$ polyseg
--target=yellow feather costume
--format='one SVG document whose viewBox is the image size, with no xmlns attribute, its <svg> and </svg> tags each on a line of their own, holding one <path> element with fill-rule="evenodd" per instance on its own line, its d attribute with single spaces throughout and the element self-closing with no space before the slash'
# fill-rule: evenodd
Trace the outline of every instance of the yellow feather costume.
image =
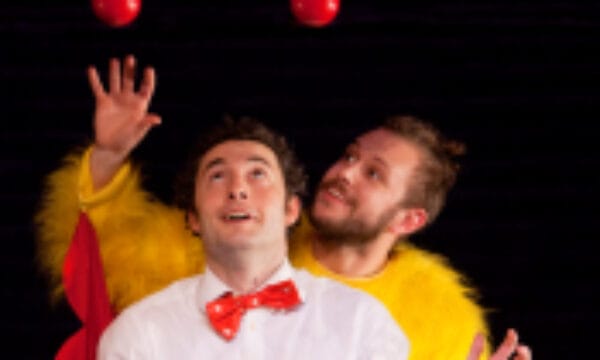
<svg viewBox="0 0 600 360">
<path fill-rule="evenodd" d="M 128 164 L 122 167 L 110 184 L 94 193 L 89 172 L 89 150 L 72 154 L 65 158 L 64 165 L 48 177 L 41 205 L 35 217 L 37 233 L 37 255 L 42 271 L 48 275 L 54 300 L 60 298 L 63 292 L 61 278 L 62 265 L 80 210 L 86 211 L 97 231 L 109 297 L 114 310 L 118 312 L 130 304 L 180 278 L 202 271 L 204 266 L 201 242 L 186 229 L 184 215 L 180 210 L 166 206 L 141 189 L 140 173 Z M 475 291 L 465 285 L 465 279 L 448 265 L 442 257 L 417 248 L 409 243 L 403 243 L 396 248 L 384 270 L 371 278 L 351 279 L 332 273 L 318 263 L 311 254 L 310 245 L 313 228 L 304 220 L 290 241 L 290 258 L 295 267 L 304 268 L 318 276 L 327 276 L 368 292 L 383 302 L 406 333 L 411 343 L 410 360 L 429 359 L 436 360 L 465 359 L 476 331 L 489 335 L 482 310 L 473 299 Z M 489 343 L 481 358 L 489 358 Z"/>
</svg>

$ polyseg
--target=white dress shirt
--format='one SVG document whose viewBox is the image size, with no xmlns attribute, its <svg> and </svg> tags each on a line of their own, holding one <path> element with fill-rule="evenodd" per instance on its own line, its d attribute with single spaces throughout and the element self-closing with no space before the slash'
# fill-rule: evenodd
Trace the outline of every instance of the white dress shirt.
<svg viewBox="0 0 600 360">
<path fill-rule="evenodd" d="M 277 311 L 266 308 L 251 309 L 243 316 L 238 333 L 232 341 L 226 341 L 215 332 L 206 315 L 205 305 L 230 289 L 207 268 L 206 273 L 181 280 L 125 309 L 103 333 L 98 350 L 98 359 L 271 359 L 275 360 L 298 359 L 383 359 L 401 360 L 408 358 L 409 344 L 406 337 L 383 305 L 369 295 L 326 278 L 318 278 L 304 271 L 292 268 L 287 260 L 264 285 L 290 279 L 294 281 L 302 297 L 302 304 L 290 311 Z"/>
</svg>

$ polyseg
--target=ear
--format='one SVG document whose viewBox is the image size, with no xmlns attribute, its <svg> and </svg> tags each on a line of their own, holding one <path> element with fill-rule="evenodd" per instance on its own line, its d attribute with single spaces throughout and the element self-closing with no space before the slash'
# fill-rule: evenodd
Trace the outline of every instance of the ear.
<svg viewBox="0 0 600 360">
<path fill-rule="evenodd" d="M 201 232 L 201 227 L 200 223 L 199 218 L 196 212 L 191 210 L 186 213 L 187 222 L 189 227 L 192 231 L 195 234 L 199 235 Z"/>
<path fill-rule="evenodd" d="M 416 232 L 421 229 L 426 225 L 428 218 L 428 212 L 423 208 L 410 208 L 399 210 L 398 212 L 391 221 L 387 229 L 397 236 L 409 235 Z"/>
<path fill-rule="evenodd" d="M 289 197 L 286 201 L 285 210 L 285 224 L 287 228 L 292 225 L 298 220 L 301 210 L 302 206 L 300 198 L 296 195 L 294 195 Z"/>
</svg>

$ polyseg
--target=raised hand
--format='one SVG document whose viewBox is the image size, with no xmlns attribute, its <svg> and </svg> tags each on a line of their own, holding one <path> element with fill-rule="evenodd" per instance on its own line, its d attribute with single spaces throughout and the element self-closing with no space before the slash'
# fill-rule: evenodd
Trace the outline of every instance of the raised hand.
<svg viewBox="0 0 600 360">
<path fill-rule="evenodd" d="M 518 337 L 517 332 L 513 329 L 508 329 L 505 337 L 502 343 L 491 356 L 489 360 L 506 360 L 510 359 L 515 360 L 531 360 L 532 358 L 531 351 L 529 347 L 518 343 Z M 483 350 L 485 340 L 483 334 L 477 334 L 472 344 L 470 352 L 466 360 L 478 360 Z"/>
<path fill-rule="evenodd" d="M 141 141 L 153 126 L 160 124 L 161 120 L 157 114 L 149 113 L 148 109 L 155 89 L 155 72 L 152 67 L 145 68 L 139 89 L 135 90 L 135 76 L 136 60 L 134 56 L 130 55 L 123 60 L 123 69 L 119 60 L 115 58 L 110 59 L 108 79 L 108 92 L 104 87 L 100 79 L 97 69 L 92 65 L 88 70 L 88 79 L 96 101 L 94 119 L 95 141 L 90 160 L 91 164 L 91 173 L 95 188 L 99 188 L 106 184 L 112 177 L 131 152 Z"/>
</svg>

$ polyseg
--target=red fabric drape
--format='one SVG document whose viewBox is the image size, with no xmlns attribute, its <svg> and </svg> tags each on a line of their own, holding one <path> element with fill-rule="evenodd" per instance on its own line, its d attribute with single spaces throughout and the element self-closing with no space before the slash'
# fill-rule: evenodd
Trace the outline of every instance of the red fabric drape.
<svg viewBox="0 0 600 360">
<path fill-rule="evenodd" d="M 82 323 L 82 327 L 65 341 L 57 353 L 55 360 L 95 360 L 96 347 L 102 332 L 114 317 L 110 304 L 106 288 L 104 274 L 95 231 L 87 215 L 81 211 L 72 241 L 66 255 L 63 267 L 63 283 L 67 300 L 75 313 Z"/>
</svg>

